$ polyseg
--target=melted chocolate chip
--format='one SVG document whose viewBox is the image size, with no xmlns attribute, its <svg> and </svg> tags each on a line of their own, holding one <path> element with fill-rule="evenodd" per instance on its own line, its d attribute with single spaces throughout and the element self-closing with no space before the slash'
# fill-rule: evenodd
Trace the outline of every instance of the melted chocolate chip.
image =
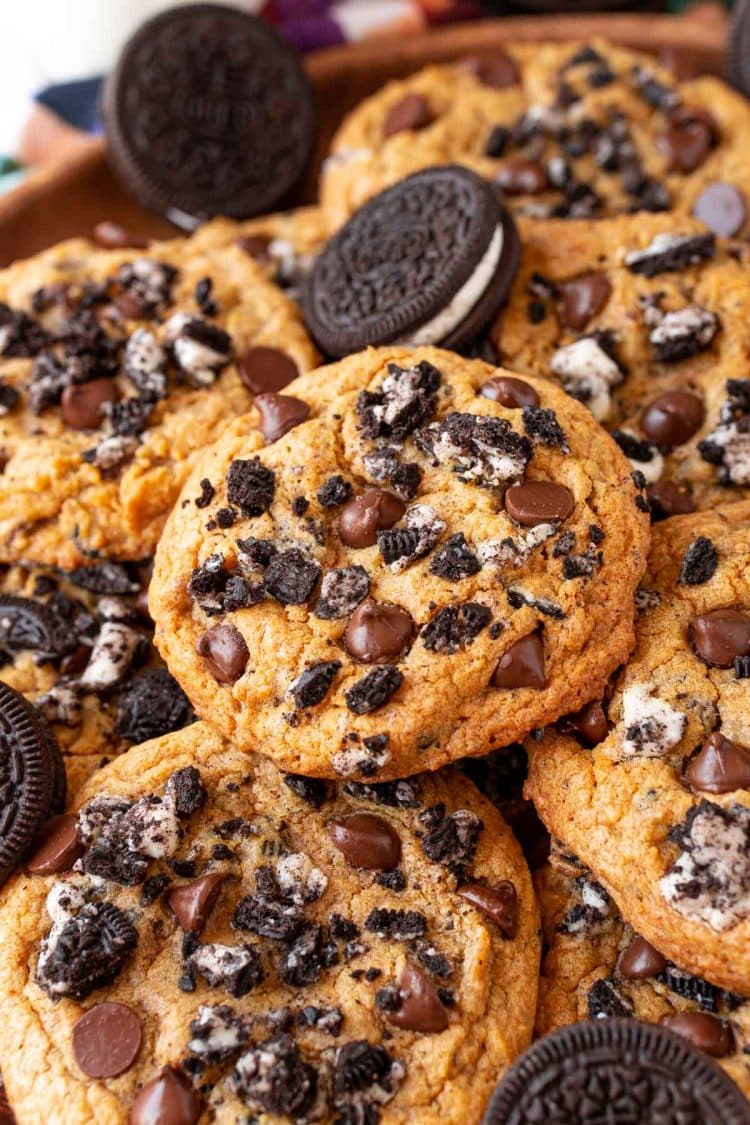
<svg viewBox="0 0 750 1125">
<path fill-rule="evenodd" d="M 517 930 L 518 912 L 517 894 L 513 883 L 507 880 L 492 886 L 476 882 L 464 884 L 457 892 L 460 897 L 486 915 L 497 925 L 504 937 L 510 939 L 514 938 Z"/>
<path fill-rule="evenodd" d="M 73 864 L 82 854 L 84 849 L 79 835 L 77 818 L 69 814 L 62 814 L 54 817 L 46 823 L 31 855 L 26 862 L 26 868 L 31 874 L 38 875 L 56 874 L 69 870 Z"/>
<path fill-rule="evenodd" d="M 697 1047 L 713 1057 L 722 1058 L 734 1052 L 734 1038 L 730 1027 L 718 1018 L 710 1014 L 701 1012 L 682 1012 L 662 1017 L 661 1024 L 692 1042 Z"/>
<path fill-rule="evenodd" d="M 561 724 L 561 728 L 576 735 L 588 746 L 594 746 L 603 741 L 608 735 L 608 721 L 603 705 L 600 701 L 594 701 L 584 706 L 580 711 L 566 717 Z"/>
<path fill-rule="evenodd" d="M 344 633 L 344 644 L 349 654 L 362 663 L 383 664 L 397 661 L 411 641 L 415 626 L 408 612 L 398 605 L 367 600 L 357 607 L 351 617 Z"/>
<path fill-rule="evenodd" d="M 168 1065 L 161 1070 L 157 1076 L 141 1088 L 134 1099 L 130 1115 L 130 1125 L 195 1125 L 202 1113 L 202 1100 L 182 1072 Z"/>
<path fill-rule="evenodd" d="M 496 48 L 492 54 L 484 56 L 472 56 L 463 60 L 463 64 L 483 85 L 497 89 L 501 89 L 516 85 L 519 81 L 519 73 L 518 68 L 514 60 L 502 50 Z"/>
<path fill-rule="evenodd" d="M 287 354 L 273 347 L 257 346 L 249 349 L 241 356 L 238 362 L 240 376 L 243 383 L 253 394 L 276 393 L 280 391 L 298 376 L 299 372 L 296 362 Z"/>
<path fill-rule="evenodd" d="M 371 489 L 347 503 L 339 515 L 338 528 L 341 539 L 348 546 L 358 549 L 374 545 L 377 540 L 377 531 L 389 529 L 405 514 L 406 507 L 400 498 L 385 490 Z"/>
<path fill-rule="evenodd" d="M 686 488 L 671 480 L 658 480 L 649 486 L 647 490 L 647 497 L 651 509 L 652 521 L 656 522 L 674 515 L 689 514 L 695 510 L 695 505 L 692 497 Z"/>
<path fill-rule="evenodd" d="M 750 750 L 726 738 L 719 732 L 714 732 L 704 743 L 701 749 L 691 762 L 686 772 L 686 779 L 693 789 L 703 792 L 724 793 L 750 788 Z"/>
<path fill-rule="evenodd" d="M 186 932 L 199 933 L 204 927 L 217 901 L 225 877 L 217 872 L 203 876 L 190 883 L 170 888 L 166 895 L 166 901 L 173 911 L 182 930 Z"/>
<path fill-rule="evenodd" d="M 670 449 L 687 441 L 700 429 L 704 418 L 703 400 L 691 392 L 684 390 L 672 390 L 664 393 L 650 402 L 641 414 L 640 425 L 645 435 L 659 446 Z"/>
<path fill-rule="evenodd" d="M 230 623 L 212 626 L 200 636 L 196 643 L 196 653 L 205 658 L 214 677 L 221 683 L 231 684 L 235 682 L 244 674 L 249 658 L 249 652 L 245 640 L 235 626 Z"/>
<path fill-rule="evenodd" d="M 503 192 L 509 195 L 536 194 L 544 191 L 550 186 L 547 174 L 543 166 L 531 160 L 519 159 L 509 161 L 502 166 L 496 177 L 496 182 Z"/>
<path fill-rule="evenodd" d="M 544 647 L 541 635 L 536 632 L 519 639 L 503 654 L 493 674 L 491 682 L 493 687 L 508 689 L 531 687 L 539 689 L 546 687 L 546 678 L 544 664 Z"/>
<path fill-rule="evenodd" d="M 699 655 L 711 666 L 723 668 L 732 667 L 736 658 L 750 654 L 750 614 L 731 608 L 719 608 L 697 616 L 693 620 L 690 631 L 692 642 Z"/>
<path fill-rule="evenodd" d="M 84 1013 L 72 1027 L 72 1050 L 77 1063 L 82 1072 L 90 1077 L 98 1079 L 112 1078 L 123 1073 L 131 1067 L 139 1052 L 142 1039 L 141 1021 L 132 1008 L 118 1002 L 104 1002 L 94 1006 Z"/>
<path fill-rule="evenodd" d="M 578 277 L 557 285 L 557 291 L 562 301 L 562 312 L 565 323 L 576 331 L 583 329 L 593 317 L 597 315 L 605 305 L 611 293 L 611 285 L 606 275 L 598 271 L 590 271 Z"/>
<path fill-rule="evenodd" d="M 649 978 L 663 971 L 667 964 L 666 960 L 658 950 L 640 935 L 635 935 L 624 952 L 619 964 L 620 974 L 628 980 L 639 980 Z"/>
<path fill-rule="evenodd" d="M 266 442 L 273 443 L 297 426 L 306 421 L 310 413 L 309 405 L 296 397 L 276 393 L 266 392 L 256 396 L 255 403 L 261 417 L 261 429 Z"/>
<path fill-rule="evenodd" d="M 386 138 L 406 130 L 419 130 L 432 123 L 433 117 L 429 104 L 424 97 L 415 93 L 410 93 L 390 107 L 383 124 L 383 133 Z"/>
<path fill-rule="evenodd" d="M 669 170 L 684 173 L 691 173 L 702 164 L 715 144 L 719 133 L 718 127 L 713 117 L 705 110 L 687 106 L 679 106 L 670 114 L 668 130 L 656 138 L 658 146 L 667 160 Z"/>
<path fill-rule="evenodd" d="M 363 869 L 388 872 L 397 867 L 401 856 L 401 843 L 398 835 L 392 826 L 380 817 L 369 813 L 356 813 L 342 820 L 330 822 L 328 829 L 332 842 L 353 866 Z"/>
<path fill-rule="evenodd" d="M 508 376 L 498 376 L 490 379 L 480 388 L 481 395 L 510 409 L 518 409 L 528 406 L 538 406 L 540 401 L 537 392 L 530 384 L 519 378 Z"/>
<path fill-rule="evenodd" d="M 574 509 L 575 499 L 568 487 L 549 481 L 527 481 L 521 484 L 512 486 L 505 492 L 505 508 L 513 520 L 522 526 L 531 527 L 544 523 L 558 523 L 568 518 Z"/>
<path fill-rule="evenodd" d="M 448 1027 L 447 1013 L 434 986 L 427 975 L 416 966 L 407 961 L 398 979 L 399 999 L 399 1006 L 385 1014 L 388 1021 L 403 1029 L 428 1033 L 439 1033 Z"/>
</svg>

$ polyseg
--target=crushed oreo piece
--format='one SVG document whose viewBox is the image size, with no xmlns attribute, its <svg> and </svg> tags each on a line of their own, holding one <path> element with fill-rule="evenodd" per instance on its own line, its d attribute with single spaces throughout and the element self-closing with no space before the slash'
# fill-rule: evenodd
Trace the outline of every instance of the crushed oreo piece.
<svg viewBox="0 0 750 1125">
<path fill-rule="evenodd" d="M 283 605 L 299 605 L 305 603 L 313 593 L 321 574 L 321 565 L 302 548 L 293 547 L 285 550 L 276 552 L 267 566 L 264 577 L 264 585 L 267 592 Z"/>
<path fill-rule="evenodd" d="M 233 1092 L 252 1113 L 301 1120 L 314 1102 L 317 1089 L 317 1075 L 314 1067 L 304 1060 L 291 1036 L 286 1033 L 281 1033 L 248 1048 L 238 1059 L 229 1080 Z"/>
<path fill-rule="evenodd" d="M 449 537 L 431 559 L 428 569 L 431 574 L 453 582 L 478 573 L 481 568 L 481 563 L 474 552 L 470 548 L 463 533 L 459 532 Z"/>
<path fill-rule="evenodd" d="M 152 333 L 146 329 L 140 327 L 131 335 L 126 344 L 123 355 L 123 371 L 133 385 L 140 396 L 149 402 L 156 402 L 166 397 L 168 390 L 168 383 L 166 371 L 167 356 Z"/>
<path fill-rule="evenodd" d="M 227 478 L 227 496 L 229 503 L 239 508 L 245 517 L 258 517 L 269 508 L 273 498 L 275 486 L 275 473 L 263 465 L 257 457 L 251 460 L 236 459 L 231 463 Z"/>
<path fill-rule="evenodd" d="M 727 398 L 720 409 L 718 425 L 697 446 L 704 461 L 719 467 L 719 481 L 726 485 L 750 485 L 750 379 L 734 379 L 726 381 Z"/>
<path fill-rule="evenodd" d="M 233 348 L 231 336 L 222 329 L 199 317 L 192 317 L 183 312 L 179 312 L 170 318 L 166 326 L 166 337 L 179 369 L 191 385 L 199 388 L 212 386 L 222 368 L 231 361 Z"/>
<path fill-rule="evenodd" d="M 343 1013 L 339 1007 L 320 1007 L 316 1005 L 308 1005 L 297 1012 L 295 1021 L 298 1028 L 313 1028 L 335 1037 L 339 1036 L 343 1023 Z"/>
<path fill-rule="evenodd" d="M 319 704 L 326 696 L 341 666 L 340 660 L 318 662 L 307 667 L 292 683 L 289 688 L 289 692 L 292 696 L 298 709 L 305 709 Z"/>
<path fill-rule="evenodd" d="M 632 1003 L 622 994 L 614 981 L 610 978 L 603 978 L 594 982 L 588 993 L 588 1019 L 600 1020 L 614 1017 L 627 1018 L 634 1016 L 634 1009 Z"/>
<path fill-rule="evenodd" d="M 704 1010 L 715 1013 L 718 1009 L 718 1003 L 721 993 L 718 988 L 703 978 L 694 975 L 668 962 L 664 969 L 655 975 L 655 979 L 668 988 L 685 999 L 698 1004 Z"/>
<path fill-rule="evenodd" d="M 116 979 L 138 940 L 137 932 L 124 912 L 112 903 L 85 903 L 75 915 L 62 919 L 59 926 L 55 924 L 42 943 L 35 979 L 38 985 L 54 1000 L 64 997 L 80 1001 L 97 989 L 112 983 Z"/>
<path fill-rule="evenodd" d="M 367 783 L 349 781 L 344 784 L 344 792 L 348 795 L 359 799 L 394 808 L 417 808 L 421 805 L 419 783 L 417 778 L 411 778 L 394 781 Z"/>
<path fill-rule="evenodd" d="M 565 433 L 559 423 L 554 410 L 528 405 L 523 407 L 523 419 L 525 432 L 532 439 L 552 447 L 560 448 L 566 453 L 569 448 Z"/>
<path fill-rule="evenodd" d="M 412 941 L 425 936 L 427 932 L 427 919 L 422 913 L 410 910 L 396 910 L 384 908 L 373 908 L 365 919 L 363 926 L 365 930 L 382 938 L 387 938 L 400 941 Z"/>
<path fill-rule="evenodd" d="M 240 999 L 263 982 L 265 975 L 259 953 L 252 945 L 230 946 L 218 943 L 212 943 L 198 946 L 188 959 L 188 965 L 199 974 L 210 988 L 224 987 L 234 998 Z"/>
<path fill-rule="evenodd" d="M 444 655 L 452 655 L 471 644 L 478 635 L 491 621 L 492 614 L 489 608 L 478 603 L 467 602 L 461 605 L 448 606 L 439 612 L 424 628 L 421 633 L 422 643 L 430 651 Z"/>
<path fill-rule="evenodd" d="M 390 666 L 380 666 L 372 669 L 345 692 L 344 696 L 347 707 L 354 713 L 360 715 L 371 713 L 385 704 L 399 688 L 403 682 L 404 676 L 397 668 Z"/>
<path fill-rule="evenodd" d="M 580 900 L 571 907 L 557 927 L 558 932 L 574 935 L 586 934 L 589 938 L 610 928 L 615 911 L 614 904 L 601 884 L 584 875 L 579 875 L 574 878 L 574 887 Z"/>
<path fill-rule="evenodd" d="M 431 861 L 443 864 L 459 878 L 473 862 L 479 837 L 484 827 L 482 822 L 476 815 L 465 809 L 460 809 L 446 815 L 445 804 L 439 803 L 424 810 L 419 816 L 419 821 L 427 830 L 421 841 L 422 850 Z"/>
<path fill-rule="evenodd" d="M 314 612 L 317 617 L 326 620 L 333 620 L 348 617 L 353 611 L 369 594 L 370 586 L 370 577 L 364 567 L 356 565 L 347 567 L 332 569 L 325 574 L 321 583 L 320 593 Z"/>
<path fill-rule="evenodd" d="M 80 684 L 85 690 L 97 692 L 108 690 L 121 682 L 145 643 L 141 634 L 123 623 L 115 621 L 104 621 L 95 641 L 87 664 L 80 678 Z"/>
<path fill-rule="evenodd" d="M 347 502 L 353 494 L 353 486 L 340 475 L 334 475 L 327 480 L 317 492 L 317 500 L 324 508 L 329 509 L 340 506 Z"/>
<path fill-rule="evenodd" d="M 365 455 L 363 459 L 365 471 L 372 480 L 379 483 L 387 483 L 401 497 L 405 500 L 413 499 L 416 495 L 421 479 L 421 469 L 415 462 L 400 462 L 393 448 L 386 446 L 378 446 L 372 452 Z"/>
<path fill-rule="evenodd" d="M 413 368 L 403 368 L 394 363 L 388 364 L 388 374 L 377 392 L 361 391 L 358 397 L 356 407 L 363 437 L 369 440 L 385 439 L 400 444 L 418 427 L 428 421 L 434 413 L 437 393 L 441 382 L 440 372 L 430 363 L 422 361 Z"/>
<path fill-rule="evenodd" d="M 460 481 L 484 487 L 495 487 L 521 478 L 533 453 L 532 441 L 514 431 L 507 419 L 453 412 L 442 421 L 423 428 L 415 434 L 415 441 L 420 450 L 437 465 L 449 465 Z"/>
<path fill-rule="evenodd" d="M 704 799 L 689 809 L 684 821 L 671 830 L 669 836 L 681 851 L 660 881 L 660 891 L 670 906 L 684 916 L 710 926 L 714 931 L 723 932 L 750 916 L 750 809 L 738 804 L 723 807 Z"/>
<path fill-rule="evenodd" d="M 284 952 L 278 964 L 277 971 L 280 980 L 284 983 L 297 988 L 314 983 L 319 979 L 328 959 L 323 943 L 322 929 L 319 925 L 312 923 L 304 926 Z"/>
<path fill-rule="evenodd" d="M 176 816 L 182 819 L 187 818 L 203 807 L 207 799 L 207 792 L 198 769 L 192 766 L 180 768 L 171 774 L 164 791 L 174 800 Z"/>
<path fill-rule="evenodd" d="M 209 1006 L 201 1005 L 198 1010 L 197 1015 L 190 1023 L 190 1036 L 187 1046 L 188 1051 L 199 1058 L 208 1066 L 214 1066 L 235 1056 L 249 1039 L 249 1030 L 245 1021 L 228 1005 Z"/>
<path fill-rule="evenodd" d="M 683 558 L 677 582 L 681 585 L 697 585 L 705 583 L 712 578 L 718 568 L 719 556 L 716 548 L 710 539 L 704 536 L 698 536 L 687 549 Z"/>
<path fill-rule="evenodd" d="M 291 941 L 298 935 L 304 924 L 304 915 L 299 907 L 293 904 L 266 899 L 262 894 L 247 896 L 240 900 L 233 915 L 232 924 L 234 928 L 249 931 L 274 941 Z"/>
<path fill-rule="evenodd" d="M 631 251 L 624 256 L 624 263 L 631 272 L 650 278 L 662 272 L 678 271 L 711 259 L 715 253 L 715 235 L 710 233 L 691 235 L 675 235 L 668 232 L 660 232 L 652 239 L 651 243 L 642 250 Z"/>
<path fill-rule="evenodd" d="M 147 668 L 127 682 L 118 695 L 115 730 L 119 737 L 138 743 L 176 731 L 192 720 L 192 708 L 185 694 L 166 668 Z"/>
<path fill-rule="evenodd" d="M 666 313 L 650 333 L 649 338 L 654 350 L 654 358 L 659 362 L 671 363 L 678 362 L 697 354 L 709 347 L 720 327 L 718 318 L 714 313 L 697 304 L 691 304 L 681 309 Z"/>
<path fill-rule="evenodd" d="M 508 588 L 506 592 L 509 604 L 516 610 L 525 606 L 538 609 L 540 613 L 558 620 L 564 619 L 566 615 L 563 609 L 556 603 L 547 598 L 539 597 L 517 585 Z"/>
<path fill-rule="evenodd" d="M 400 1060 L 393 1059 L 383 1045 L 373 1045 L 364 1039 L 347 1043 L 338 1049 L 334 1058 L 333 1073 L 333 1100 L 340 1125 L 376 1125 L 380 1117 L 379 1107 L 388 1102 L 395 1094 L 406 1073 L 404 1065 Z"/>
<path fill-rule="evenodd" d="M 418 504 L 408 509 L 399 525 L 395 527 L 377 532 L 377 542 L 383 561 L 396 572 L 401 571 L 418 559 L 430 552 L 447 526 L 430 505 Z"/>
<path fill-rule="evenodd" d="M 140 588 L 138 583 L 133 581 L 124 566 L 118 563 L 104 562 L 76 568 L 69 572 L 67 577 L 73 584 L 98 595 L 125 595 L 138 593 Z"/>
<path fill-rule="evenodd" d="M 171 288 L 177 276 L 177 270 L 167 263 L 153 259 L 142 258 L 120 265 L 116 275 L 116 281 L 128 299 L 128 314 L 143 319 L 151 319 L 161 309 L 171 303 Z"/>
</svg>

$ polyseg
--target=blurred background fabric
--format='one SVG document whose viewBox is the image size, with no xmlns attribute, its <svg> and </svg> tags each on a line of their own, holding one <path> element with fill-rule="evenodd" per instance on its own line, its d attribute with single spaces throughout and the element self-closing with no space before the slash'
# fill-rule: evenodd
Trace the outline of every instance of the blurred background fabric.
<svg viewBox="0 0 750 1125">
<path fill-rule="evenodd" d="M 125 40 L 141 22 L 167 8 L 184 6 L 189 0 L 37 0 L 0 0 L 0 42 L 4 43 L 0 75 L 0 192 L 17 184 L 29 166 L 53 162 L 83 146 L 99 129 L 97 106 L 102 79 L 113 64 Z M 590 0 L 459 0 L 235 0 L 233 6 L 252 12 L 274 24 L 303 52 L 379 37 L 413 35 L 434 24 L 508 14 L 593 10 Z M 688 0 L 597 0 L 597 9 L 642 7 L 651 10 L 679 10 Z"/>
</svg>

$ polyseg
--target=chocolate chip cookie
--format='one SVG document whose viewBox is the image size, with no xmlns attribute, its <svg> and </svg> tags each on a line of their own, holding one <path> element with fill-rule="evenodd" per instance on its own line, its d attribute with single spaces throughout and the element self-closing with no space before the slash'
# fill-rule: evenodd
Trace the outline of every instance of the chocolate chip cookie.
<svg viewBox="0 0 750 1125">
<path fill-rule="evenodd" d="M 150 245 L 147 250 L 101 251 L 82 241 L 68 242 L 0 274 L 0 447 L 5 468 L 0 475 L 0 559 L 74 568 L 100 556 L 122 560 L 146 558 L 152 551 L 197 450 L 220 435 L 228 419 L 249 409 L 256 369 L 282 360 L 291 378 L 314 365 L 316 355 L 296 307 L 267 278 L 247 254 L 235 246 L 201 250 L 188 240 Z"/>
<path fill-rule="evenodd" d="M 750 966 L 747 937 L 750 930 L 750 557 L 748 539 L 750 504 L 744 502 L 698 516 L 676 517 L 655 528 L 649 567 L 639 594 L 638 644 L 629 663 L 615 678 L 602 699 L 528 744 L 530 764 L 526 789 L 547 827 L 586 864 L 615 900 L 625 919 L 677 965 L 722 987 L 750 995 Z"/>
<path fill-rule="evenodd" d="M 255 412 L 228 425 L 226 434 L 198 463 L 167 526 L 157 557 L 149 595 L 158 649 L 199 713 L 245 749 L 257 749 L 285 767 L 316 776 L 399 777 L 502 746 L 597 695 L 633 645 L 632 595 L 645 565 L 648 536 L 646 502 L 622 454 L 586 410 L 547 381 L 519 379 L 498 368 L 436 349 L 371 349 L 301 378 L 279 395 L 259 396 Z"/>
<path fill-rule="evenodd" d="M 285 1121 L 433 1122 L 479 1118 L 498 1076 L 530 1041 L 540 952 L 539 918 L 531 881 L 516 841 L 494 808 L 458 773 L 383 784 L 351 781 L 337 787 L 299 775 L 283 775 L 262 757 L 239 753 L 202 723 L 130 751 L 92 778 L 42 857 L 7 886 L 0 908 L 0 977 L 4 1006 L 0 1045 L 8 1093 L 20 1125 L 56 1120 L 75 1125 L 154 1122 L 156 1106 L 170 1106 L 170 1121 L 227 1123 L 254 1116 Z"/>
<path fill-rule="evenodd" d="M 750 1059 L 744 1049 L 750 1044 L 750 1000 L 721 989 L 675 965 L 623 920 L 610 896 L 586 868 L 565 852 L 552 855 L 552 863 L 536 871 L 534 881 L 542 913 L 545 949 L 542 964 L 535 1032 L 538 1037 L 581 1019 L 603 1020 L 626 1016 L 666 1026 L 684 1036 L 715 1059 L 746 1094 L 750 1094 Z"/>
<path fill-rule="evenodd" d="M 69 795 L 74 794 L 91 772 L 131 745 L 176 730 L 192 721 L 192 708 L 182 690 L 168 672 L 151 643 L 153 626 L 145 606 L 147 575 L 143 568 L 102 562 L 70 572 L 10 567 L 0 577 L 0 681 L 26 696 L 50 725 L 63 754 Z"/>
<path fill-rule="evenodd" d="M 694 219 L 669 215 L 640 215 L 592 223 L 522 222 L 523 259 L 509 302 L 491 332 L 502 361 L 514 369 L 549 376 L 584 403 L 611 432 L 634 466 L 647 479 L 655 519 L 750 496 L 750 381 L 744 378 L 750 353 L 747 329 L 750 294 L 746 248 L 717 238 Z"/>
<path fill-rule="evenodd" d="M 461 163 L 495 184 L 509 207 L 533 218 L 596 218 L 634 211 L 672 211 L 709 217 L 719 234 L 746 232 L 748 223 L 744 169 L 750 126 L 745 99 L 720 81 L 709 77 L 682 83 L 649 56 L 599 41 L 589 43 L 509 44 L 504 52 L 428 68 L 403 80 L 392 82 L 361 103 L 344 121 L 334 138 L 320 184 L 321 204 L 333 229 L 345 221 L 367 198 L 414 171 L 436 164 Z"/>
</svg>

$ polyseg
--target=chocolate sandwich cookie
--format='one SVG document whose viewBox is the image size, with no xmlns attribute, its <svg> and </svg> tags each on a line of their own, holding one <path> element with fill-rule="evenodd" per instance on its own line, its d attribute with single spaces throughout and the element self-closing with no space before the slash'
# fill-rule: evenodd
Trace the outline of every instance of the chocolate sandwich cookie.
<svg viewBox="0 0 750 1125">
<path fill-rule="evenodd" d="M 682 969 L 742 995 L 750 995 L 750 573 L 749 502 L 743 502 L 708 513 L 675 517 L 655 527 L 649 566 L 638 596 L 637 645 L 628 665 L 620 671 L 600 703 L 606 722 L 585 734 L 579 722 L 548 729 L 541 741 L 528 740 L 529 770 L 526 791 L 549 830 L 591 870 L 613 898 L 626 921 Z"/>
<path fill-rule="evenodd" d="M 633 644 L 633 594 L 646 560 L 649 527 L 643 490 L 617 447 L 583 407 L 546 380 L 512 380 L 513 401 L 498 397 L 510 375 L 499 368 L 440 349 L 392 347 L 366 350 L 297 380 L 233 427 L 202 459 L 173 513 L 157 553 L 149 596 L 159 650 L 198 712 L 242 748 L 269 754 L 280 766 L 320 777 L 396 778 L 502 747 L 599 695 Z M 203 509 L 190 502 L 205 479 L 211 500 Z"/>
<path fill-rule="evenodd" d="M 568 393 L 579 399 L 609 429 L 633 466 L 647 481 L 653 518 L 657 520 L 750 496 L 750 381 L 744 376 L 750 359 L 745 330 L 750 304 L 746 248 L 720 239 L 694 218 L 665 215 L 641 215 L 584 223 L 522 221 L 523 258 L 509 300 L 489 333 L 498 352 L 512 368 L 556 379 Z"/>
<path fill-rule="evenodd" d="M 611 1019 L 601 1022 L 589 1021 L 568 1026 L 535 1043 L 513 1067 L 498 1086 L 483 1119 L 483 1125 L 529 1125 L 545 1120 L 560 1125 L 594 1125 L 602 1120 L 615 1125 L 664 1125 L 667 1121 L 689 1125 L 745 1125 L 748 1119 L 748 1104 L 738 1089 L 713 1061 L 672 1030 L 631 1019 Z"/>
<path fill-rule="evenodd" d="M 66 794 L 65 778 L 60 752 L 50 727 L 30 703 L 8 686 L 0 683 L 0 772 L 2 776 L 2 820 L 0 824 L 0 882 L 4 881 L 29 850 L 48 818 L 62 812 Z"/>
<path fill-rule="evenodd" d="M 542 913 L 544 944 L 535 1032 L 538 1037 L 582 1019 L 607 1020 L 613 1017 L 629 1017 L 657 1025 L 662 1024 L 683 1035 L 716 1061 L 748 1097 L 750 1090 L 750 998 L 720 988 L 674 964 L 624 920 L 610 896 L 589 870 L 570 854 L 554 847 L 548 863 L 535 872 L 534 882 Z"/>
<path fill-rule="evenodd" d="M 193 720 L 192 708 L 182 690 L 163 665 L 151 643 L 153 627 L 145 609 L 146 568 L 102 562 L 71 572 L 13 567 L 0 576 L 0 681 L 22 693 L 48 722 L 62 752 L 69 793 L 75 793 L 87 776 L 104 762 L 134 744 L 178 729 Z"/>
<path fill-rule="evenodd" d="M 315 363 L 317 354 L 303 327 L 299 309 L 265 275 L 263 269 L 231 239 L 152 242 L 147 249 L 101 250 L 82 240 L 64 243 L 0 272 L 0 439 L 5 467 L 0 477 L 0 561 L 74 568 L 98 559 L 136 560 L 150 557 L 195 452 L 223 432 L 229 419 L 248 410 L 258 387 L 257 372 L 281 370 L 288 381 Z"/>
<path fill-rule="evenodd" d="M 52 865 L 19 875 L 7 889 L 0 914 L 0 985 L 3 997 L 0 1053 L 18 1125 L 64 1118 L 66 1125 L 140 1125 L 265 1120 L 437 1125 L 447 1120 L 478 1121 L 498 1077 L 531 1041 L 540 951 L 539 916 L 530 877 L 512 831 L 460 773 L 417 777 L 387 785 L 354 782 L 334 785 L 279 771 L 264 758 L 239 752 L 202 723 L 136 748 L 92 778 L 68 818 L 78 838 L 75 868 Z"/>
<path fill-rule="evenodd" d="M 126 43 L 103 91 L 102 110 L 109 158 L 114 170 L 142 205 L 161 212 L 181 226 L 191 228 L 199 221 L 220 213 L 241 219 L 273 208 L 297 182 L 305 167 L 316 135 L 311 88 L 295 52 L 266 22 L 230 6 L 198 4 L 166 11 L 145 22 Z"/>
<path fill-rule="evenodd" d="M 323 351 L 337 357 L 371 346 L 390 344 L 417 346 L 440 344 L 454 348 L 476 337 L 494 316 L 508 293 L 519 261 L 520 244 L 515 224 L 488 184 L 468 170 L 453 165 L 418 172 L 370 201 L 330 240 L 318 258 L 304 292 L 303 304 L 307 326 Z"/>
</svg>

